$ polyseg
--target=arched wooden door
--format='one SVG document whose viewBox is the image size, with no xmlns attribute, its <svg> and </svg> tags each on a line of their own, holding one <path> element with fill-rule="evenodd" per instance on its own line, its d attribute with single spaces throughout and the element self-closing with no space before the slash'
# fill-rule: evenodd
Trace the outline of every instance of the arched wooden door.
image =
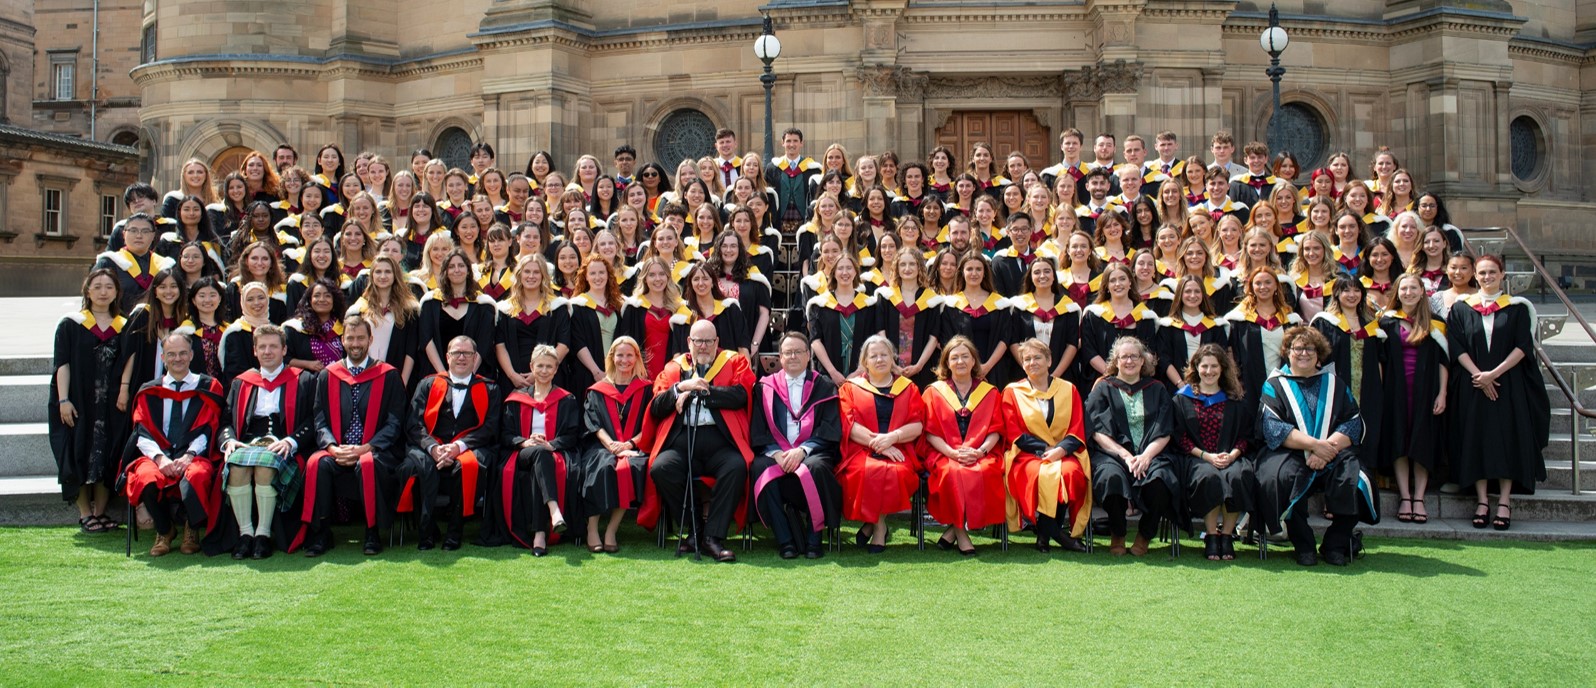
<svg viewBox="0 0 1596 688">
<path fill-rule="evenodd" d="M 1034 115 L 1028 110 L 1010 111 L 956 111 L 936 133 L 936 143 L 947 147 L 954 151 L 961 171 L 967 165 L 974 143 L 984 142 L 992 145 L 1000 170 L 1010 152 L 1019 151 L 1025 155 L 1033 169 L 1040 169 L 1048 165 L 1051 153 L 1055 148 L 1049 129 L 1039 123 Z"/>
</svg>

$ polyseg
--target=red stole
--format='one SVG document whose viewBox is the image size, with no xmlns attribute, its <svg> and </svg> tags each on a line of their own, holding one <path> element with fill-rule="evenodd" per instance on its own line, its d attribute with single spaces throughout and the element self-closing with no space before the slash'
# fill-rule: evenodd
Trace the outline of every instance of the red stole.
<svg viewBox="0 0 1596 688">
<path fill-rule="evenodd" d="M 522 437 L 530 436 L 534 411 L 544 412 L 546 434 L 558 427 L 558 402 L 569 395 L 563 388 L 553 387 L 544 401 L 539 402 L 531 395 L 519 391 L 513 392 L 505 398 L 505 404 L 517 404 L 521 408 L 518 415 L 519 433 Z M 520 452 L 518 448 L 510 448 L 502 469 L 500 494 L 488 496 L 500 500 L 500 511 L 507 532 L 524 547 L 531 548 L 531 544 L 520 539 L 513 525 L 513 499 L 516 482 L 515 477 Z M 566 506 L 565 498 L 568 464 L 562 453 L 552 452 L 555 463 L 556 500 L 563 512 Z M 548 536 L 551 544 L 558 541 L 558 534 L 550 532 Z"/>
<path fill-rule="evenodd" d="M 643 451 L 648 443 L 647 436 L 651 426 L 645 404 L 638 404 L 648 383 L 642 380 L 634 380 L 623 392 L 607 379 L 593 385 L 589 388 L 603 397 L 614 440 L 618 442 L 631 441 L 639 451 Z M 630 505 L 637 497 L 630 471 L 633 458 L 616 457 L 618 502 L 623 505 Z M 621 406 L 631 404 L 630 424 L 621 418 Z"/>
<path fill-rule="evenodd" d="M 478 416 L 476 424 L 459 432 L 452 438 L 438 437 L 435 432 L 443 405 L 448 402 L 451 382 L 448 372 L 433 374 L 423 415 L 423 424 L 429 435 L 441 444 L 457 442 L 482 426 L 486 421 L 488 406 L 486 382 L 479 378 L 474 378 L 470 384 L 469 399 Z M 480 466 L 475 450 L 463 452 L 456 457 L 460 465 L 463 497 L 461 507 L 463 516 L 468 518 L 474 514 L 476 488 Z M 411 484 L 408 482 L 402 493 L 397 511 L 403 513 L 413 510 Z"/>
<path fill-rule="evenodd" d="M 283 389 L 279 405 L 284 418 L 284 432 L 291 435 L 296 423 L 296 408 L 300 369 L 285 365 L 274 381 L 266 381 L 255 368 L 247 371 L 236 378 L 240 383 L 239 404 L 233 409 L 235 428 L 241 432 L 247 427 L 247 407 L 253 407 L 253 400 L 257 391 L 272 392 Z"/>
<path fill-rule="evenodd" d="M 746 358 L 734 352 L 722 350 L 704 377 L 713 386 L 742 386 L 750 399 L 756 379 Z M 753 451 L 750 442 L 750 424 L 748 407 L 737 409 L 721 409 L 710 412 L 718 416 L 720 423 L 736 445 L 747 465 L 752 465 Z M 654 395 L 662 394 L 681 381 L 696 376 L 692 374 L 693 364 L 690 355 L 684 354 L 672 360 L 654 381 Z M 637 523 L 652 530 L 660 514 L 660 506 L 651 481 L 646 484 L 643 504 L 639 511 Z M 674 407 L 668 415 L 654 424 L 665 431 L 655 431 L 649 453 L 650 468 L 654 458 L 663 450 L 670 428 L 678 420 Z M 746 508 L 738 508 L 737 519 L 740 528 L 746 521 Z"/>
</svg>

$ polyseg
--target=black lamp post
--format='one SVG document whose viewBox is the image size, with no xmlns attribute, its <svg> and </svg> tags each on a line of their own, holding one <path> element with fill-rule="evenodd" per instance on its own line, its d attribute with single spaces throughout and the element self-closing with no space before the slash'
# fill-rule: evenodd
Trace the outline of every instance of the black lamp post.
<svg viewBox="0 0 1596 688">
<path fill-rule="evenodd" d="M 765 92 L 765 116 L 764 161 L 768 164 L 773 158 L 774 141 L 773 136 L 773 113 L 772 96 L 776 77 L 773 72 L 772 64 L 779 56 L 781 48 L 780 42 L 773 33 L 772 19 L 766 13 L 763 17 L 763 32 L 756 40 L 754 47 L 755 54 L 764 63 L 764 71 L 760 78 Z"/>
<path fill-rule="evenodd" d="M 1279 13 L 1273 2 L 1268 15 L 1268 26 L 1260 35 L 1260 45 L 1270 57 L 1270 65 L 1266 70 L 1266 74 L 1272 82 L 1273 98 L 1273 106 L 1267 132 L 1267 142 L 1271 151 L 1279 151 L 1281 147 L 1278 129 L 1281 112 L 1280 81 L 1286 70 L 1280 64 L 1280 57 L 1290 41 L 1287 32 L 1279 24 Z"/>
</svg>

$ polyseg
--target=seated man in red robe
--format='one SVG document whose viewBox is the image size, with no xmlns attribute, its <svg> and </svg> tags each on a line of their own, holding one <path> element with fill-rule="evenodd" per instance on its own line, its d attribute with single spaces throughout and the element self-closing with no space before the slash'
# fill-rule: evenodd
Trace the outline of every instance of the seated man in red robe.
<svg viewBox="0 0 1596 688">
<path fill-rule="evenodd" d="M 188 334 L 174 332 L 163 339 L 161 357 L 167 374 L 142 386 L 132 401 L 135 432 L 131 448 L 133 455 L 126 474 L 126 498 L 139 506 L 141 524 L 147 519 L 157 534 L 149 556 L 158 557 L 170 553 L 173 539 L 172 502 L 181 502 L 186 518 L 180 551 L 191 555 L 201 550 L 195 531 L 215 522 L 220 498 L 215 489 L 217 465 L 211 448 L 221 416 L 223 391 L 219 380 L 191 371 L 193 354 Z"/>
</svg>

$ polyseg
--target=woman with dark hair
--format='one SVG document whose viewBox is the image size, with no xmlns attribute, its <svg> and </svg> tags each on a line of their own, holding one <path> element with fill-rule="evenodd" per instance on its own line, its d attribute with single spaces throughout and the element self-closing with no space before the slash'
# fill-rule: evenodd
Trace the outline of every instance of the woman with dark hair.
<svg viewBox="0 0 1596 688">
<path fill-rule="evenodd" d="M 436 232 L 447 231 L 436 202 L 430 194 L 424 191 L 417 193 L 412 197 L 407 226 L 400 236 L 405 240 L 405 248 L 404 265 L 407 270 L 414 270 L 422 264 L 422 254 L 428 239 Z"/>
<path fill-rule="evenodd" d="M 263 242 L 255 242 L 248 245 L 240 252 L 236 254 L 231 277 L 226 286 L 225 311 L 228 320 L 237 320 L 241 312 L 241 287 L 250 282 L 261 282 L 268 290 L 271 323 L 280 323 L 288 318 L 288 305 L 286 299 L 286 278 L 273 245 Z"/>
<path fill-rule="evenodd" d="M 352 281 L 344 275 L 337 261 L 337 254 L 331 239 L 324 235 L 311 240 L 302 250 L 303 259 L 295 272 L 291 275 L 285 288 L 287 303 L 292 304 L 297 308 L 311 284 L 324 279 L 330 281 L 342 292 Z M 344 310 L 340 308 L 335 313 L 341 317 Z"/>
<path fill-rule="evenodd" d="M 375 258 L 369 273 L 369 279 L 362 287 L 347 313 L 364 315 L 371 324 L 371 341 L 367 351 L 373 358 L 387 363 L 399 371 L 408 388 L 414 388 L 413 382 L 418 382 L 421 376 L 414 374 L 419 353 L 417 349 L 422 338 L 419 323 L 419 306 L 414 293 L 405 282 L 405 275 L 398 259 L 392 255 L 380 255 Z"/>
<path fill-rule="evenodd" d="M 156 274 L 142 302 L 136 305 L 129 314 L 123 334 L 124 345 L 121 381 L 124 386 L 118 400 L 118 409 L 125 410 L 130 408 L 126 403 L 147 381 L 159 379 L 165 370 L 162 354 L 162 340 L 171 333 L 193 334 L 182 325 L 188 318 L 188 302 L 181 283 L 174 271 L 166 270 Z"/>
<path fill-rule="evenodd" d="M 220 362 L 220 347 L 222 335 L 228 326 L 222 311 L 223 287 L 219 277 L 206 276 L 190 284 L 187 291 L 189 318 L 180 325 L 194 331 L 191 340 L 194 368 L 219 380 L 230 383 L 224 372 Z"/>
<path fill-rule="evenodd" d="M 1489 255 L 1477 258 L 1475 275 L 1480 287 L 1478 293 L 1456 300 L 1448 316 L 1447 334 L 1457 367 L 1454 388 L 1454 432 L 1453 477 L 1460 486 L 1474 485 L 1477 503 L 1471 524 L 1476 528 L 1484 528 L 1488 521 L 1495 530 L 1508 530 L 1511 523 L 1511 496 L 1513 492 L 1532 493 L 1535 483 L 1547 479 L 1542 453 L 1548 442 L 1550 410 L 1545 385 L 1535 359 L 1533 335 L 1537 315 L 1529 300 L 1506 294 L 1502 258 Z M 1487 496 L 1494 482 L 1499 497 L 1493 516 Z"/>
<path fill-rule="evenodd" d="M 472 273 L 470 258 L 457 249 L 449 252 L 442 262 L 442 274 L 437 277 L 437 288 L 425 293 L 420 306 L 420 354 L 418 358 L 425 375 L 449 370 L 443 356 L 449 342 L 458 336 L 468 336 L 476 343 L 477 352 L 492 352 L 496 307 L 492 298 L 482 293 Z M 477 373 L 491 379 L 495 378 L 496 364 L 492 357 L 482 356 Z"/>
<path fill-rule="evenodd" d="M 341 197 L 337 187 L 346 173 L 346 168 L 344 155 L 338 145 L 334 143 L 328 143 L 320 148 L 317 153 L 314 164 L 315 173 L 311 176 L 310 181 L 324 189 L 326 194 L 326 199 L 329 205 L 340 202 Z"/>
<path fill-rule="evenodd" d="M 1027 269 L 1023 283 L 1023 293 L 1011 300 L 1013 320 L 1018 327 L 1012 328 L 1014 337 L 1011 341 L 1012 363 L 1020 369 L 1024 367 L 1020 352 L 1012 346 L 1033 338 L 1048 345 L 1048 353 L 1052 366 L 1048 372 L 1049 376 L 1067 380 L 1079 388 L 1090 385 L 1079 372 L 1079 337 L 1081 309 L 1069 298 L 1067 293 L 1057 282 L 1057 271 L 1052 258 L 1038 255 Z"/>
<path fill-rule="evenodd" d="M 534 196 L 543 195 L 540 186 L 545 177 L 558 168 L 551 153 L 547 151 L 540 150 L 530 156 L 524 170 L 524 174 L 528 178 Z"/>
<path fill-rule="evenodd" d="M 127 387 L 119 387 L 125 348 L 130 344 L 122 335 L 128 321 L 122 316 L 120 283 L 117 271 L 104 267 L 92 269 L 82 283 L 80 309 L 62 316 L 55 331 L 52 362 L 53 370 L 47 413 L 49 440 L 57 467 L 62 500 L 76 504 L 80 517 L 78 523 L 84 533 L 100 533 L 116 528 L 120 523 L 107 515 L 110 499 L 110 487 L 115 478 L 127 432 Z"/>
<path fill-rule="evenodd" d="M 964 336 L 955 336 L 944 346 L 938 368 L 938 381 L 927 388 L 922 394 L 927 413 L 923 439 L 928 450 L 925 457 L 928 490 L 927 509 L 935 519 L 949 527 L 935 543 L 942 550 L 958 549 L 963 556 L 973 556 L 976 552 L 967 532 L 1004 522 L 1005 498 L 1002 454 L 1006 448 L 999 390 L 983 380 L 976 344 Z"/>
<path fill-rule="evenodd" d="M 743 314 L 745 330 L 738 338 L 754 355 L 760 351 L 768 331 L 772 306 L 768 280 L 758 269 L 753 267 L 750 254 L 742 237 L 732 230 L 724 230 L 715 238 L 713 254 L 706 254 L 706 265 L 724 297 L 737 303 Z M 723 336 L 720 345 L 725 348 L 731 348 Z M 689 273 L 689 287 L 693 277 Z"/>
<path fill-rule="evenodd" d="M 1087 434 L 1081 396 L 1074 384 L 1050 375 L 1052 364 L 1049 345 L 1037 339 L 1026 339 L 1014 344 L 1025 377 L 1007 386 L 1002 393 L 1004 424 L 1013 438 L 1006 453 L 1006 471 L 1009 496 L 1008 529 L 1019 531 L 1022 516 L 1035 525 L 1037 550 L 1048 553 L 1051 539 L 1069 551 L 1086 552 L 1086 547 L 1078 538 L 1083 534 L 1091 514 L 1090 461 L 1086 447 Z"/>
<path fill-rule="evenodd" d="M 1269 378 L 1261 392 L 1259 422 L 1264 445 L 1254 467 L 1260 484 L 1256 514 L 1271 532 L 1278 532 L 1278 522 L 1283 519 L 1299 565 L 1316 566 L 1321 555 L 1330 565 L 1345 566 L 1359 553 L 1353 530 L 1357 522 L 1378 523 L 1378 499 L 1373 483 L 1363 471 L 1356 447 L 1365 434 L 1362 416 L 1348 386 L 1329 367 L 1330 345 L 1315 329 L 1299 325 L 1286 331 L 1281 344 L 1289 362 Z M 1321 491 L 1331 520 L 1316 555 L 1313 530 L 1306 521 L 1310 511 L 1302 500 Z"/>
<path fill-rule="evenodd" d="M 346 309 L 343 293 L 331 280 L 323 278 L 312 282 L 297 305 L 296 317 L 284 323 L 283 328 L 287 336 L 287 360 L 291 366 L 318 374 L 327 365 L 345 357 L 341 337 L 343 332 L 342 319 Z"/>
<path fill-rule="evenodd" d="M 943 313 L 946 317 L 941 337 L 963 336 L 974 342 L 979 357 L 980 377 L 998 387 L 1012 379 L 1007 359 L 1007 343 L 1012 337 L 1012 304 L 993 290 L 990 263 L 977 250 L 971 250 L 958 260 L 958 282 L 960 290 L 945 296 Z"/>
<path fill-rule="evenodd" d="M 1094 500 L 1107 513 L 1111 553 L 1119 557 L 1126 553 L 1127 505 L 1134 504 L 1141 513 L 1137 536 L 1129 552 L 1137 556 L 1145 555 L 1162 519 L 1168 517 L 1178 525 L 1177 515 L 1184 513 L 1181 502 L 1189 457 L 1165 452 L 1175 431 L 1173 407 L 1168 389 L 1153 374 L 1157 359 L 1139 338 L 1124 335 L 1115 340 L 1107 353 L 1113 367 L 1095 385 L 1084 406 L 1091 446 L 1090 463 Z"/>
<path fill-rule="evenodd" d="M 218 274 L 226 269 L 225 244 L 213 229 L 210 218 L 201 199 L 196 196 L 189 196 L 180 200 L 176 205 L 177 228 L 159 235 L 154 246 L 154 253 L 173 259 L 179 258 L 182 249 L 189 244 L 198 244 L 203 250 L 205 256 Z"/>
<path fill-rule="evenodd" d="M 671 319 L 671 350 L 672 355 L 689 352 L 688 337 L 691 326 L 699 320 L 709 320 L 715 325 L 720 348 L 739 352 L 746 357 L 750 355 L 748 339 L 749 334 L 742 311 L 737 299 L 727 297 L 722 291 L 720 283 L 711 267 L 705 263 L 695 263 L 689 270 L 686 281 L 688 287 L 682 305 Z"/>
<path fill-rule="evenodd" d="M 207 214 L 211 217 L 212 227 L 222 239 L 227 240 L 243 225 L 246 208 L 248 204 L 248 185 L 241 172 L 236 171 L 224 176 L 220 186 L 221 194 L 219 201 L 206 205 Z"/>
<path fill-rule="evenodd" d="M 1276 154 L 1270 166 L 1273 175 L 1284 181 L 1295 184 L 1302 168 L 1296 156 L 1291 151 L 1282 151 Z"/>
<path fill-rule="evenodd" d="M 1419 195 L 1415 205 L 1417 211 L 1426 228 L 1439 228 L 1446 238 L 1450 252 L 1455 255 L 1460 253 L 1469 252 L 1461 231 L 1451 223 L 1449 214 L 1444 203 L 1439 195 L 1431 192 L 1424 192 Z"/>
<path fill-rule="evenodd" d="M 259 242 L 267 244 L 274 253 L 280 254 L 284 248 L 297 245 L 297 240 L 287 234 L 274 230 L 269 204 L 263 201 L 254 201 L 247 208 L 242 225 L 230 237 L 227 254 L 236 258 L 247 245 Z"/>
<path fill-rule="evenodd" d="M 1357 271 L 1357 275 L 1368 293 L 1367 297 L 1373 306 L 1382 311 L 1390 305 L 1392 298 L 1391 291 L 1397 278 L 1404 273 L 1405 267 L 1400 258 L 1395 244 L 1384 236 L 1376 236 L 1368 243 L 1363 261 Z"/>
<path fill-rule="evenodd" d="M 880 331 L 877 313 L 877 298 L 858 282 L 859 271 L 857 258 L 844 251 L 825 273 L 827 289 L 809 300 L 805 305 L 815 369 L 830 378 L 840 386 L 851 372 L 857 369 L 863 340 Z M 727 346 L 723 337 L 721 346 Z"/>
<path fill-rule="evenodd" d="M 638 175 L 638 180 L 648 194 L 647 208 L 650 216 L 657 212 L 657 207 L 661 195 L 672 191 L 672 186 L 667 172 L 658 162 L 648 162 L 641 166 Z"/>
<path fill-rule="evenodd" d="M 1125 215 L 1130 222 L 1125 241 L 1132 251 L 1141 251 L 1152 247 L 1156 231 L 1161 223 L 1156 200 L 1151 196 L 1143 194 L 1126 210 Z"/>
<path fill-rule="evenodd" d="M 1133 287 L 1135 279 L 1130 267 L 1123 263 L 1113 263 L 1102 274 L 1102 288 L 1095 303 L 1083 310 L 1080 327 L 1081 335 L 1080 355 L 1083 365 L 1083 371 L 1089 379 L 1111 374 L 1115 369 L 1115 362 L 1110 360 L 1113 343 L 1124 336 L 1133 336 L 1141 340 L 1149 351 L 1157 351 L 1158 314 L 1137 300 Z"/>
<path fill-rule="evenodd" d="M 1195 275 L 1185 275 L 1174 282 L 1175 302 L 1170 307 L 1169 317 L 1159 319 L 1160 356 L 1159 368 L 1172 390 L 1186 383 L 1183 371 L 1204 345 L 1214 345 L 1228 352 L 1229 336 L 1228 322 L 1217 314 L 1203 287 L 1201 279 Z"/>
<path fill-rule="evenodd" d="M 903 166 L 901 172 L 903 179 L 902 194 L 892 201 L 892 212 L 895 217 L 913 216 L 919 217 L 921 207 L 929 201 L 941 202 L 941 197 L 928 186 L 929 170 L 925 165 L 919 162 L 910 162 Z"/>
<path fill-rule="evenodd" d="M 1182 378 L 1184 383 L 1174 395 L 1176 431 L 1174 450 L 1195 459 L 1188 462 L 1187 485 L 1188 514 L 1203 514 L 1206 558 L 1210 560 L 1233 560 L 1235 530 L 1241 514 L 1253 511 L 1257 482 L 1249 452 L 1252 448 L 1254 416 L 1245 402 L 1234 361 L 1221 345 L 1202 344 L 1190 359 Z"/>
</svg>

